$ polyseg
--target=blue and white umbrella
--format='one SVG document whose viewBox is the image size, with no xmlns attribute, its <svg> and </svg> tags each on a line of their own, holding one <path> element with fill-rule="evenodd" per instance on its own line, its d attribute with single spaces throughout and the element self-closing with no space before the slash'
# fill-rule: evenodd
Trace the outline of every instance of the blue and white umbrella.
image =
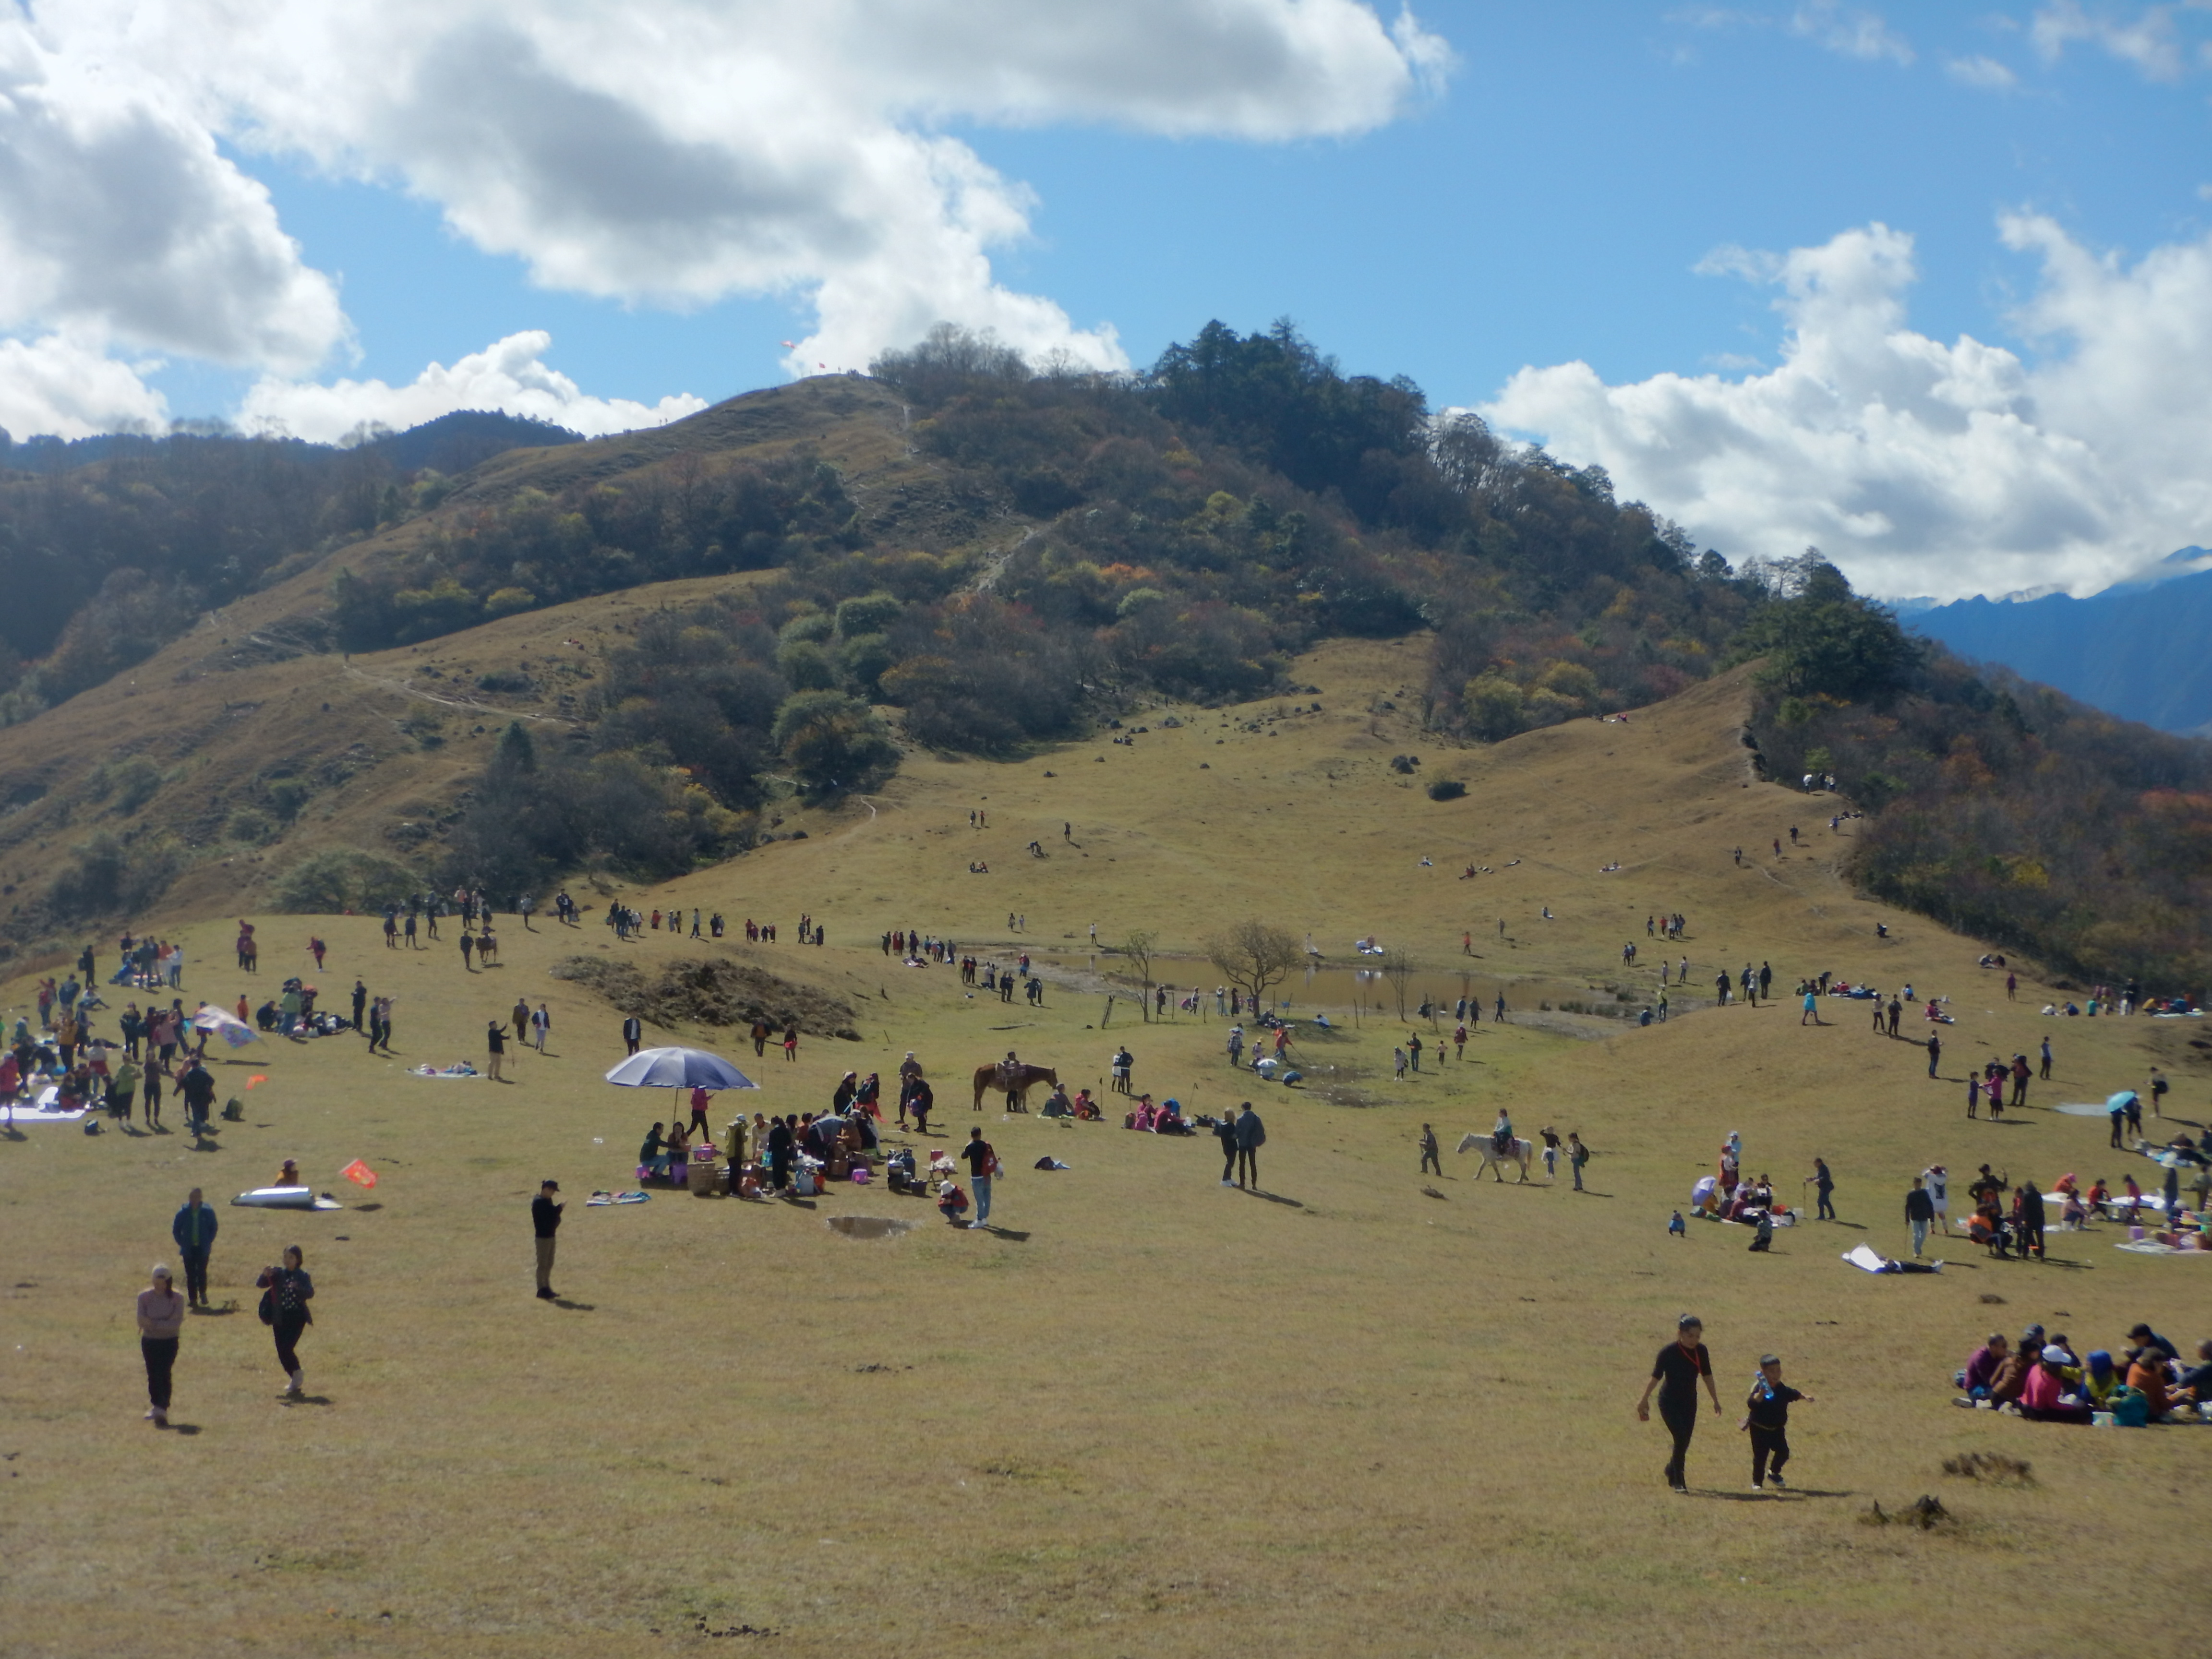
<svg viewBox="0 0 2212 1659">
<path fill-rule="evenodd" d="M 726 1060 L 711 1052 L 681 1047 L 645 1048 L 624 1060 L 605 1074 L 605 1081 L 621 1086 L 681 1089 L 702 1087 L 713 1091 L 759 1087 Z"/>
</svg>

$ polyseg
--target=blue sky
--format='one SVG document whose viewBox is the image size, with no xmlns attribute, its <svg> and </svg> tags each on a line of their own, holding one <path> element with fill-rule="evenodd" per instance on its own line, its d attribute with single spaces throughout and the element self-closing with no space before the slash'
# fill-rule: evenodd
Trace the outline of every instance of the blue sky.
<svg viewBox="0 0 2212 1659">
<path fill-rule="evenodd" d="M 90 0 L 84 29 L 5 22 L 44 52 L 56 131 L 88 129 L 131 74 L 187 151 L 202 124 L 214 150 L 186 163 L 256 261 L 187 270 L 181 288 L 240 289 L 229 313 L 158 321 L 131 295 L 88 316 L 64 280 L 0 298 L 0 416 L 20 432 L 206 415 L 325 436 L 365 419 L 398 423 L 473 398 L 610 430 L 787 378 L 799 361 L 848 367 L 940 314 L 1094 361 L 1143 363 L 1214 316 L 1246 329 L 1287 314 L 1352 371 L 1412 374 L 1440 405 L 1464 405 L 1615 477 L 1736 556 L 1820 544 L 1889 592 L 2097 586 L 2183 541 L 2212 541 L 2211 498 L 2176 489 L 2136 452 L 2174 418 L 2172 355 L 2209 343 L 2212 261 L 2212 9 L 2195 4 L 1759 5 L 1428 3 L 1401 16 L 1350 0 L 1228 0 L 1212 33 L 1170 0 L 999 11 L 997 0 L 855 0 L 836 23 L 796 24 L 759 1 L 647 0 L 625 34 L 583 40 L 553 7 L 489 9 L 519 40 L 472 66 L 460 19 L 483 0 L 398 0 L 389 33 L 174 46 L 125 65 L 93 27 L 128 13 L 138 39 L 192 21 L 183 0 Z M 0 256 L 75 236 L 64 198 L 10 203 L 0 185 Z M 785 137 L 817 118 L 875 138 L 771 179 Z M 638 47 L 647 25 L 695 36 L 681 59 Z M 627 145 L 640 172 L 606 184 L 586 175 Z M 442 102 L 425 91 L 434 63 L 462 64 Z M 439 388 L 415 385 L 430 362 L 469 367 Z M 566 149 L 542 138 L 558 108 Z M 634 82 L 604 65 L 635 55 Z"/>
<path fill-rule="evenodd" d="M 1920 4 L 1904 29 L 1916 61 L 1855 59 L 1790 28 L 1788 6 L 1715 27 L 1686 21 L 1709 8 L 1632 3 L 1545 7 L 1431 2 L 1418 11 L 1460 58 L 1443 94 L 1376 132 L 1273 144 L 1146 136 L 1102 125 L 1019 130 L 962 123 L 949 129 L 1038 198 L 1032 239 L 994 258 L 1003 281 L 1054 297 L 1080 325 L 1111 321 L 1139 364 L 1214 316 L 1245 329 L 1290 314 L 1352 370 L 1413 374 L 1440 403 L 1480 403 L 1522 365 L 1584 358 L 1610 381 L 1773 354 L 1782 324 L 1760 293 L 1695 268 L 1719 245 L 1786 250 L 1875 219 L 1912 232 L 1922 258 L 1911 319 L 1924 333 L 2016 341 L 2004 315 L 2034 268 L 1996 243 L 1996 215 L 2019 207 L 2048 211 L 2093 247 L 2128 249 L 2202 236 L 2212 223 L 2212 115 L 2202 82 L 2160 88 L 2118 59 L 2080 49 L 2050 66 L 1988 4 Z M 443 228 L 436 207 L 388 188 L 325 179 L 283 164 L 254 166 L 312 264 L 342 274 L 362 356 L 351 372 L 397 380 L 525 326 L 551 331 L 557 365 L 594 392 L 649 402 L 674 391 L 717 397 L 785 379 L 780 343 L 809 325 L 805 298 L 726 301 L 690 311 L 579 297 L 533 286 L 519 260 L 480 253 Z M 1984 56 L 2014 69 L 2020 88 L 1996 93 L 1951 79 L 1943 60 Z"/>
</svg>

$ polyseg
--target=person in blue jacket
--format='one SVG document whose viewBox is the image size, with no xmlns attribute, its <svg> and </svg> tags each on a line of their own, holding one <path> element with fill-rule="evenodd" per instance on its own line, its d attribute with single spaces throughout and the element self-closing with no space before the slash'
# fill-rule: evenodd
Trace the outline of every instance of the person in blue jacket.
<svg viewBox="0 0 2212 1659">
<path fill-rule="evenodd" d="M 172 1236 L 182 1255 L 187 1283 L 188 1305 L 203 1307 L 208 1305 L 207 1273 L 210 1254 L 219 1227 L 215 1212 L 204 1203 L 201 1188 L 194 1188 L 173 1219 Z"/>
</svg>

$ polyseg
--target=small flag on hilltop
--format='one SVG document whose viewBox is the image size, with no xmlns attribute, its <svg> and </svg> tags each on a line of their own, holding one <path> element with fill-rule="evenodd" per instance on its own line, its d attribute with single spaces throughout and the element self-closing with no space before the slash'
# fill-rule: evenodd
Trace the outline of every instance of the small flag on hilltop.
<svg viewBox="0 0 2212 1659">
<path fill-rule="evenodd" d="M 343 1176 L 365 1188 L 374 1188 L 378 1183 L 378 1176 L 363 1162 L 357 1158 L 340 1171 Z"/>
<path fill-rule="evenodd" d="M 248 1079 L 246 1086 L 249 1091 L 257 1086 L 267 1081 L 266 1074 L 256 1074 Z"/>
</svg>

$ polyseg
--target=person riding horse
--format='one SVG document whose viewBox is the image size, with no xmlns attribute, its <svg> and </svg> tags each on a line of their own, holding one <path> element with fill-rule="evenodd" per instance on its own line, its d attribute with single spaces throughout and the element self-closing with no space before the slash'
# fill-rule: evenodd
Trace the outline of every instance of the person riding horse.
<svg viewBox="0 0 2212 1659">
<path fill-rule="evenodd" d="M 1512 1152 L 1515 1133 L 1507 1111 L 1501 1107 L 1492 1135 L 1492 1145 L 1494 1156 L 1502 1160 Z"/>
<path fill-rule="evenodd" d="M 1015 1051 L 1009 1049 L 1004 1060 L 999 1063 L 998 1070 L 1001 1088 L 1010 1093 L 1020 1078 L 1022 1066 Z"/>
</svg>

